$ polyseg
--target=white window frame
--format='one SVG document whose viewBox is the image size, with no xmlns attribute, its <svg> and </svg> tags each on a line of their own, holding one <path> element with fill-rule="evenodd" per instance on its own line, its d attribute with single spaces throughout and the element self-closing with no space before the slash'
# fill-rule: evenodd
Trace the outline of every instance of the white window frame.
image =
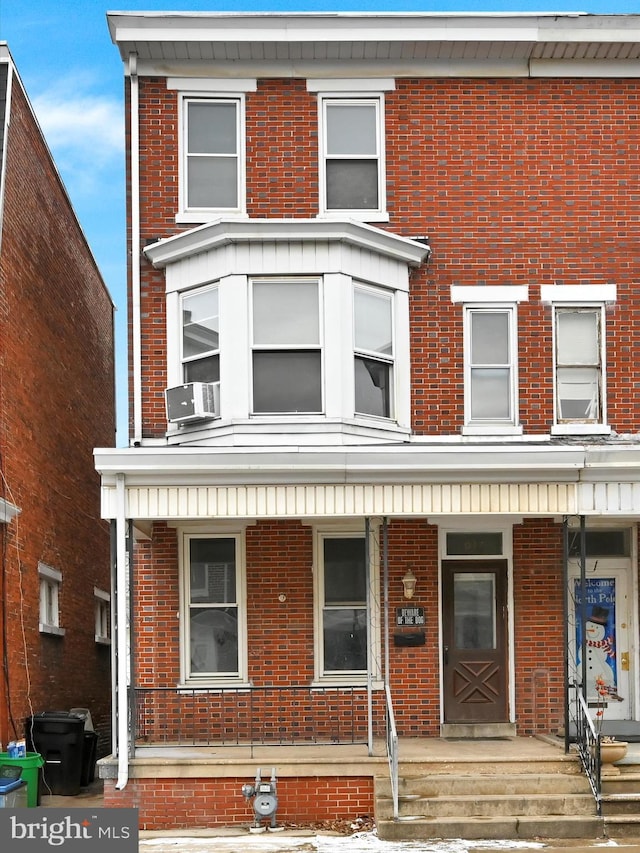
<svg viewBox="0 0 640 853">
<path fill-rule="evenodd" d="M 179 94 L 179 211 L 175 221 L 184 223 L 203 222 L 220 215 L 246 215 L 246 145 L 245 98 L 243 93 L 216 94 L 200 92 L 184 92 Z M 187 128 L 189 104 L 198 101 L 204 103 L 232 103 L 236 105 L 237 161 L 236 186 L 237 204 L 232 207 L 215 206 L 199 207 L 189 207 L 187 194 L 188 180 L 188 161 Z"/>
<path fill-rule="evenodd" d="M 387 210 L 386 189 L 385 115 L 385 105 L 383 92 L 350 95 L 334 93 L 320 93 L 318 104 L 319 114 L 318 122 L 319 126 L 319 213 L 321 217 L 344 216 L 369 222 L 380 221 L 388 221 L 389 217 Z M 329 208 L 327 202 L 327 171 L 326 164 L 329 157 L 327 149 L 327 108 L 339 104 L 364 105 L 374 106 L 376 111 L 376 156 L 353 157 L 358 160 L 375 159 L 377 163 L 377 186 L 378 202 L 377 207 L 364 209 L 358 208 Z"/>
<path fill-rule="evenodd" d="M 366 671 L 324 672 L 324 664 L 323 613 L 324 609 L 324 543 L 325 539 L 348 538 L 365 539 L 365 532 L 363 524 L 346 522 L 314 526 L 314 548 L 313 568 L 314 578 L 314 685 L 319 686 L 366 685 L 368 680 Z M 368 628 L 368 655 L 374 687 L 379 690 L 382 686 L 381 639 L 380 614 L 381 610 L 379 577 L 380 573 L 379 526 L 371 524 L 369 538 L 370 573 L 368 593 L 371 619 Z"/>
<path fill-rule="evenodd" d="M 180 532 L 179 566 L 181 582 L 180 587 L 180 639 L 181 661 L 181 683 L 186 686 L 248 686 L 248 656 L 247 645 L 246 560 L 244 527 L 233 526 L 228 528 L 217 527 L 215 531 L 202 529 L 202 527 L 182 528 Z M 190 611 L 191 607 L 190 582 L 190 542 L 195 539 L 233 539 L 235 543 L 236 593 L 236 605 L 238 613 L 238 669 L 236 673 L 206 674 L 191 674 L 190 632 Z"/>
<path fill-rule="evenodd" d="M 551 429 L 551 435 L 609 435 L 612 431 L 607 419 L 607 375 L 606 352 L 606 306 L 616 302 L 617 290 L 615 285 L 550 285 L 541 287 L 541 300 L 546 303 L 550 303 L 552 308 L 553 374 L 553 412 L 554 422 Z M 600 400 L 600 416 L 597 421 L 575 420 L 576 421 L 560 420 L 558 408 L 557 366 L 557 312 L 563 309 L 593 311 L 598 313 L 599 318 Z"/>
<path fill-rule="evenodd" d="M 322 277 L 314 277 L 308 278 L 284 276 L 272 276 L 268 278 L 259 277 L 249 278 L 250 332 L 250 359 L 249 392 L 251 400 L 251 418 L 257 418 L 272 417 L 299 418 L 324 416 L 325 411 L 325 385 L 326 379 L 325 368 L 324 313 L 324 302 L 325 298 Z M 315 352 L 320 352 L 320 407 L 318 411 L 302 412 L 293 411 L 257 412 L 255 408 L 253 389 L 254 389 L 253 358 L 255 352 L 278 352 L 296 351 Z M 281 283 L 293 288 L 298 284 L 312 284 L 316 285 L 317 301 L 318 335 L 318 343 L 308 344 L 289 344 L 282 342 L 271 344 L 255 344 L 254 325 L 254 288 L 263 283 L 277 284 Z"/>
<path fill-rule="evenodd" d="M 354 417 L 359 418 L 365 417 L 376 418 L 391 421 L 395 419 L 396 404 L 395 399 L 396 371 L 396 346 L 395 301 L 393 292 L 380 287 L 361 284 L 356 282 L 353 287 L 353 313 L 354 335 L 354 372 L 358 360 L 368 360 L 378 362 L 387 366 L 389 370 L 389 415 L 378 415 L 358 411 L 356 404 L 356 388 L 357 384 L 354 377 Z M 389 312 L 391 339 L 391 354 L 387 355 L 379 352 L 358 347 L 356 339 L 356 295 L 358 291 L 372 294 L 387 301 L 389 305 Z"/>
<path fill-rule="evenodd" d="M 462 430 L 462 435 L 522 435 L 522 427 L 519 421 L 519 388 L 517 304 L 528 299 L 528 288 L 524 286 L 510 286 L 451 286 L 451 298 L 453 303 L 461 303 L 463 307 L 464 388 L 464 424 Z M 509 318 L 510 383 L 509 396 L 511 416 L 507 418 L 483 419 L 472 419 L 471 414 L 471 316 L 472 312 L 483 312 L 491 313 L 504 312 Z"/>
<path fill-rule="evenodd" d="M 94 602 L 95 640 L 96 644 L 111 645 L 111 597 L 109 593 L 94 586 Z"/>
<path fill-rule="evenodd" d="M 63 577 L 60 571 L 43 563 L 38 563 L 39 585 L 39 632 L 61 636 L 65 635 L 65 629 L 60 626 L 60 590 Z"/>
</svg>

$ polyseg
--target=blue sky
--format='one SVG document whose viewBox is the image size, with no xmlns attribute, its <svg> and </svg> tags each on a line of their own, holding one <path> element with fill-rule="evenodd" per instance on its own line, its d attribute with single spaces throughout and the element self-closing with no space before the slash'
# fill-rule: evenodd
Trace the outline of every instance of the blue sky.
<svg viewBox="0 0 640 853">
<path fill-rule="evenodd" d="M 559 12 L 579 11 L 602 14 L 640 13 L 640 0 L 508 0 L 504 3 L 497 0 L 442 0 L 430 3 L 425 0 L 350 0 L 307 0 L 223 0 L 219 3 L 172 0 L 134 0 L 105 5 L 104 0 L 0 0 L 0 40 L 6 40 L 77 214 L 117 308 L 117 366 L 118 446 L 127 446 L 126 405 L 126 271 L 125 234 L 123 70 L 116 47 L 111 43 L 106 22 L 106 11 L 172 11 L 419 11 L 494 12 L 498 11 Z"/>
</svg>

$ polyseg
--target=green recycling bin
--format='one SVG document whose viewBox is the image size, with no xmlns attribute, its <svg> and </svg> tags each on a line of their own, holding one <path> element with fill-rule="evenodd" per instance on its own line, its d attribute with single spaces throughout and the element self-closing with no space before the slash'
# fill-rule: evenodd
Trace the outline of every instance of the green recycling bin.
<svg viewBox="0 0 640 853">
<path fill-rule="evenodd" d="M 17 758 L 9 757 L 8 753 L 0 753 L 0 764 L 18 766 L 22 768 L 21 778 L 27 783 L 27 807 L 36 807 L 40 805 L 40 788 L 39 784 L 40 770 L 44 766 L 44 761 L 40 753 L 27 752 L 26 756 Z"/>
</svg>

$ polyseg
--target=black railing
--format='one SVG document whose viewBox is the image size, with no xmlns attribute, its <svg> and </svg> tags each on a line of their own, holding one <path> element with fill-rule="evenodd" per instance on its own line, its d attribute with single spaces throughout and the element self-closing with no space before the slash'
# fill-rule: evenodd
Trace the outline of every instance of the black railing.
<svg viewBox="0 0 640 853">
<path fill-rule="evenodd" d="M 368 712 L 367 689 L 362 687 L 252 686 L 245 688 L 153 688 L 139 687 L 134 689 L 135 742 L 139 745 L 287 745 L 310 744 L 368 744 Z M 383 737 L 385 728 L 385 693 L 373 693 L 373 735 Z"/>
<path fill-rule="evenodd" d="M 596 802 L 597 814 L 601 816 L 602 804 L 601 767 L 600 734 L 596 732 L 588 707 L 581 689 L 578 685 L 572 685 L 575 692 L 575 700 L 573 704 L 573 727 L 575 731 L 575 744 L 585 773 L 588 779 Z"/>
</svg>

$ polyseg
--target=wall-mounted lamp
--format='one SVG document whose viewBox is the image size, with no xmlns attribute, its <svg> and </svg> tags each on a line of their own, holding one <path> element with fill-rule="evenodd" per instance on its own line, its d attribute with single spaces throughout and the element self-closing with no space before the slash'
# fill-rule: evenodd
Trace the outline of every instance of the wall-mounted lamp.
<svg viewBox="0 0 640 853">
<path fill-rule="evenodd" d="M 410 567 L 402 580 L 404 591 L 404 597 L 407 599 L 411 599 L 415 592 L 416 584 L 417 580 Z"/>
</svg>

